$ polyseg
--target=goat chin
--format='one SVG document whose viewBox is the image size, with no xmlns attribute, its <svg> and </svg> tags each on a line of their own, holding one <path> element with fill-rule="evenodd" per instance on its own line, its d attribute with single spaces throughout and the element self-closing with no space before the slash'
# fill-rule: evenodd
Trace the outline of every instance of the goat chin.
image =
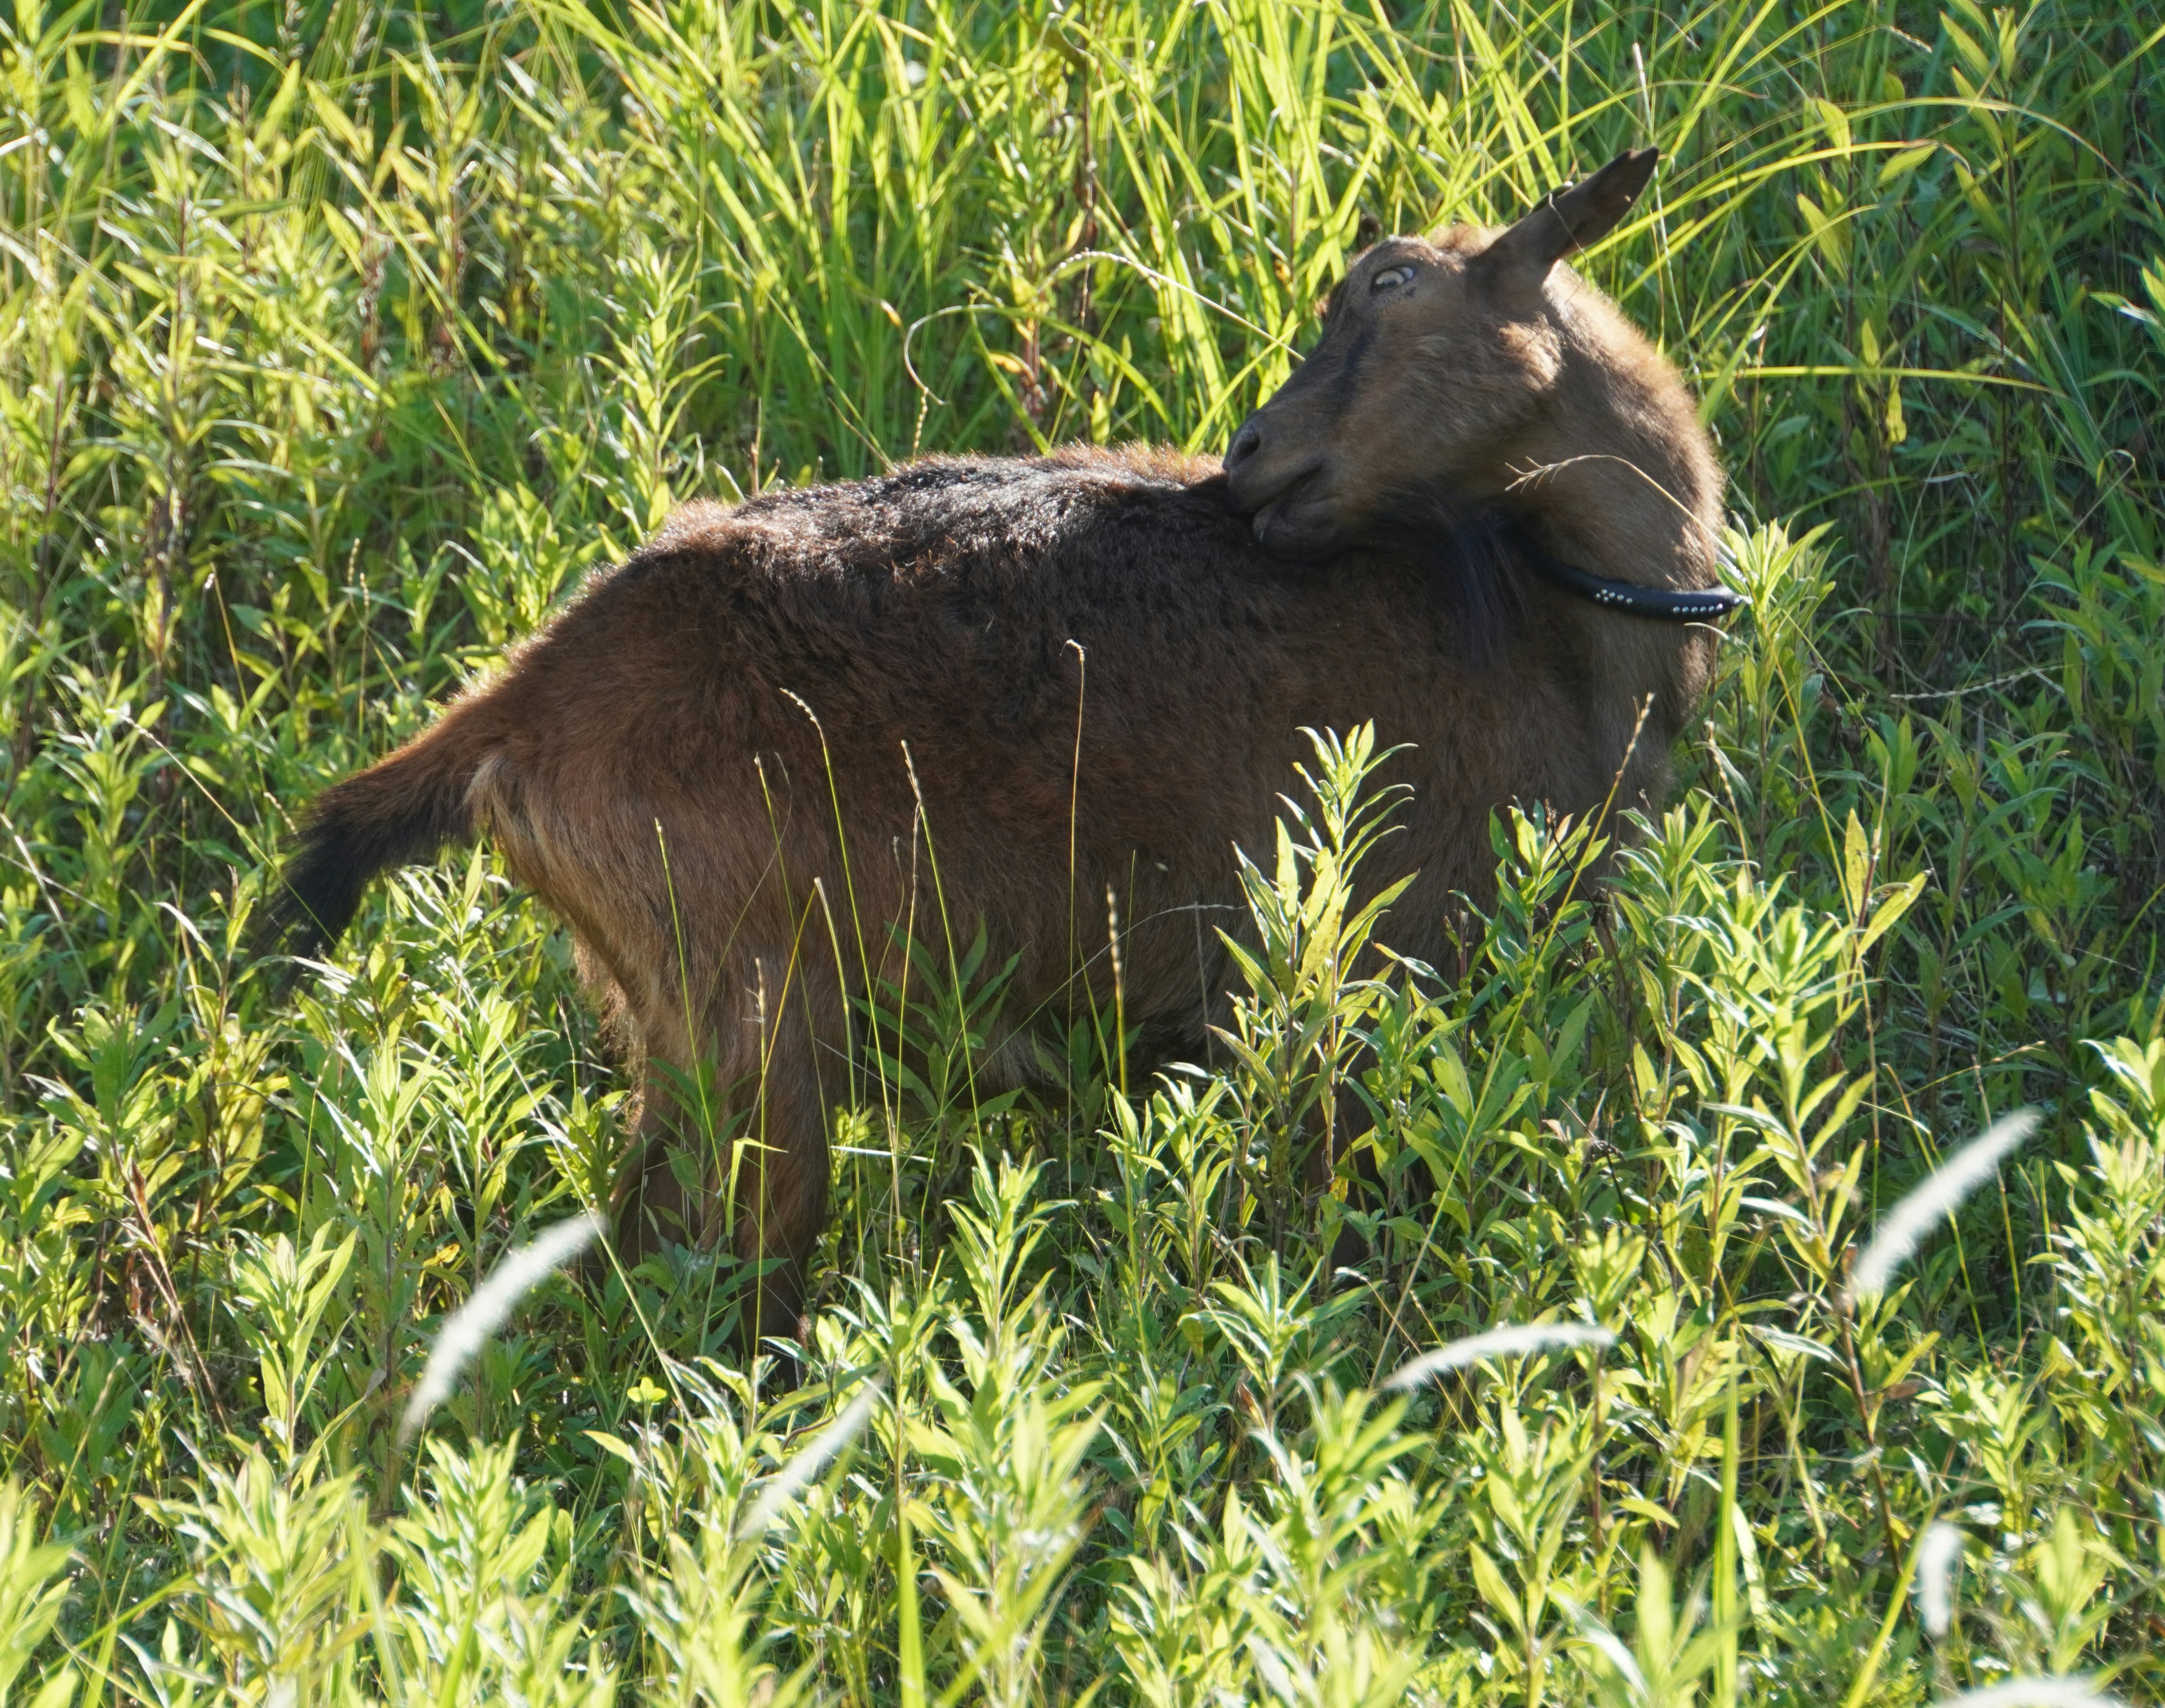
<svg viewBox="0 0 2165 1708">
<path fill-rule="evenodd" d="M 929 460 L 872 480 L 681 510 L 629 562 L 593 577 L 573 604 L 415 741 L 324 793 L 308 821 L 275 911 L 292 950 L 319 955 L 348 924 L 371 876 L 486 829 L 516 875 L 563 919 L 645 1065 L 638 1146 L 617 1195 L 617 1242 L 629 1260 L 665 1239 L 733 1243 L 767 1270 L 747 1313 L 748 1336 L 798 1326 L 803 1263 L 824 1225 L 828 1120 L 861 1094 L 867 993 L 925 990 L 905 942 L 935 943 L 937 974 L 982 930 L 987 970 L 1014 963 L 993 1072 L 1027 1073 L 1033 1035 L 1111 1011 L 1117 961 L 1121 1010 L 1156 1050 L 1199 1049 L 1233 980 L 1225 939 L 1248 932 L 1233 850 L 1267 853 L 1306 730 L 1375 725 L 1379 744 L 1405 744 L 1383 773 L 1413 793 L 1361 880 L 1373 888 L 1413 873 L 1382 935 L 1399 952 L 1436 961 L 1452 950 L 1455 899 L 1489 894 L 1491 811 L 1536 798 L 1578 815 L 1661 794 L 1667 745 L 1704 682 L 1710 636 L 1680 630 L 1636 638 L 1628 680 L 1604 662 L 1616 619 L 1572 604 L 1515 574 L 1503 535 L 1441 495 L 1400 497 L 1345 558 L 1288 563 L 1263 551 L 1210 465 L 1156 452 L 1075 451 L 1031 460 Z"/>
</svg>

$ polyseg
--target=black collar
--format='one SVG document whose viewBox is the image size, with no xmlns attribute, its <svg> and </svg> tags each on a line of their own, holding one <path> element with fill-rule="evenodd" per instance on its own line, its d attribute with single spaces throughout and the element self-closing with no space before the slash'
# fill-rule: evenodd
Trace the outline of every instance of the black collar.
<svg viewBox="0 0 2165 1708">
<path fill-rule="evenodd" d="M 1678 624 L 1717 619 L 1750 603 L 1749 596 L 1725 587 L 1686 591 L 1657 588 L 1601 577 L 1557 558 L 1542 548 L 1522 526 L 1509 529 L 1513 544 L 1533 570 L 1559 588 L 1599 606 L 1628 614 Z"/>
</svg>

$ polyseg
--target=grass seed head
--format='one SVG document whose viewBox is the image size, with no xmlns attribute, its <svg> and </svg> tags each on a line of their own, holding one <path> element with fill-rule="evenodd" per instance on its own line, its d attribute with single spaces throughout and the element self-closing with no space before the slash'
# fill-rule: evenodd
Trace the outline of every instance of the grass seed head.
<svg viewBox="0 0 2165 1708">
<path fill-rule="evenodd" d="M 2025 1110 L 2001 1119 L 1945 1161 L 1885 1216 L 1853 1269 L 1850 1289 L 1852 1299 L 1883 1293 L 1897 1269 L 1911 1255 L 1929 1230 L 1962 1203 L 1973 1189 L 1994 1174 L 2001 1161 L 2026 1139 L 2039 1120 L 2036 1110 Z"/>
<path fill-rule="evenodd" d="M 1941 1521 L 1930 1526 L 1920 1547 L 1916 1572 L 1917 1595 L 1921 1616 L 1929 1633 L 1936 1639 L 1945 1636 L 1952 1621 L 1952 1588 L 1953 1572 L 1961 1558 L 1966 1539 L 1964 1533 L 1953 1525 Z"/>
<path fill-rule="evenodd" d="M 785 1510 L 833 1458 L 841 1452 L 863 1428 L 884 1392 L 884 1382 L 877 1378 L 867 1384 L 849 1405 L 804 1448 L 786 1463 L 764 1489 L 738 1527 L 738 1537 L 746 1540 L 759 1536 L 779 1520 Z"/>
<path fill-rule="evenodd" d="M 1517 1356 L 1543 1351 L 1588 1347 L 1603 1349 L 1614 1342 L 1616 1336 L 1609 1330 L 1582 1325 L 1500 1326 L 1448 1343 L 1407 1362 L 1384 1384 L 1387 1390 L 1409 1390 L 1436 1377 L 1487 1358 Z"/>
<path fill-rule="evenodd" d="M 1935 1708 L 2125 1708 L 2118 1699 L 2094 1690 L 2086 1680 L 2070 1678 L 2035 1678 L 2015 1679 L 1941 1700 Z"/>
<path fill-rule="evenodd" d="M 508 1254 L 461 1308 L 454 1312 L 438 1333 L 421 1379 L 411 1395 L 399 1429 L 402 1441 L 409 1441 L 450 1391 L 461 1370 L 528 1291 L 582 1251 L 601 1230 L 598 1220 L 589 1212 L 555 1225 L 532 1242 Z"/>
</svg>

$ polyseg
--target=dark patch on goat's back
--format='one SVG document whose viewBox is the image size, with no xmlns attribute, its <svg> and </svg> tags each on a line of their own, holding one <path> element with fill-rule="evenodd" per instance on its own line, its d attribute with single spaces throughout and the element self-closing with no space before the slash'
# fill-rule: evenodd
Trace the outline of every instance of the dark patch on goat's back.
<svg viewBox="0 0 2165 1708">
<path fill-rule="evenodd" d="M 563 625 L 614 648 L 653 647 L 697 654 L 699 671 L 741 672 L 772 685 L 872 674 L 917 683 L 918 693 L 961 693 L 990 716 L 1025 725 L 1073 697 L 1067 642 L 1090 649 L 1151 632 L 1170 661 L 1206 650 L 1231 663 L 1256 646 L 1291 641 L 1308 651 L 1335 600 L 1318 607 L 1317 566 L 1282 562 L 1262 552 L 1246 519 L 1232 510 L 1222 476 L 1186 483 L 1107 464 L 1022 460 L 930 462 L 858 482 L 768 495 L 696 519 L 593 583 Z"/>
<path fill-rule="evenodd" d="M 1386 562 L 1405 572 L 1407 596 L 1424 608 L 1436 625 L 1441 646 L 1456 662 L 1482 670 L 1500 664 L 1530 609 L 1525 572 L 1510 545 L 1508 525 L 1498 512 L 1467 504 L 1446 492 L 1431 490 L 1393 494 L 1371 519 L 1358 546 L 1347 555 L 1350 573 L 1373 573 Z"/>
</svg>

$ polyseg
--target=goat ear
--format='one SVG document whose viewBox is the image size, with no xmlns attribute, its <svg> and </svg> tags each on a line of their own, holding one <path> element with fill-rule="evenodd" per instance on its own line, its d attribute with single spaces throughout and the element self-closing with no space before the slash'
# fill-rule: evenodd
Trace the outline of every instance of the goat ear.
<svg viewBox="0 0 2165 1708">
<path fill-rule="evenodd" d="M 1497 237 L 1477 260 L 1476 264 L 1501 295 L 1529 306 L 1538 300 L 1543 282 L 1556 261 L 1604 237 L 1617 224 L 1650 180 L 1660 153 L 1651 147 L 1621 153 L 1589 178 L 1554 193 Z"/>
</svg>

